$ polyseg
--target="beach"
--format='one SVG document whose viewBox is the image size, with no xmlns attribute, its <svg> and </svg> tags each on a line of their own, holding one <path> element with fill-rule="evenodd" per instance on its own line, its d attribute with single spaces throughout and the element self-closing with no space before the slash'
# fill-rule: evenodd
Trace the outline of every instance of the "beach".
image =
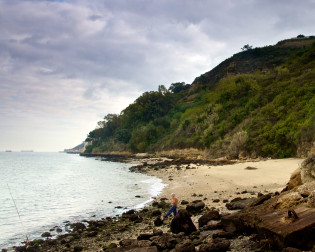
<svg viewBox="0 0 315 252">
<path fill-rule="evenodd" d="M 205 208 L 199 214 L 194 214 L 191 218 L 194 224 L 198 229 L 198 221 L 202 215 L 211 210 L 218 211 L 222 216 L 235 211 L 226 209 L 226 203 L 238 197 L 243 198 L 257 198 L 259 194 L 264 194 L 280 192 L 285 188 L 293 171 L 297 169 L 303 160 L 298 158 L 282 159 L 238 160 L 229 161 L 221 160 L 208 162 L 204 161 L 174 160 L 168 158 L 152 157 L 148 158 L 144 157 L 127 161 L 136 165 L 130 171 L 143 173 L 160 178 L 166 186 L 158 196 L 141 210 L 135 212 L 130 211 L 120 216 L 94 221 L 86 221 L 84 225 L 76 223 L 71 226 L 76 227 L 68 234 L 58 236 L 55 240 L 48 239 L 31 243 L 29 246 L 35 246 L 38 251 L 75 251 L 104 251 L 111 247 L 123 247 L 126 241 L 130 242 L 130 238 L 134 243 L 143 234 L 149 234 L 152 238 L 157 231 L 181 242 L 186 239 L 194 240 L 193 236 L 174 235 L 170 233 L 170 219 L 157 226 L 155 221 L 166 213 L 169 208 L 170 194 L 175 193 L 179 200 L 179 209 L 186 209 L 184 201 L 191 202 L 198 200 L 205 203 Z M 249 236 L 232 238 L 229 251 L 252 251 L 252 247 L 256 246 Z M 204 242 L 208 242 L 213 233 L 198 233 L 195 242 L 197 247 Z M 158 210 L 159 215 L 155 215 Z"/>
<path fill-rule="evenodd" d="M 209 208 L 214 207 L 221 211 L 226 210 L 224 201 L 229 201 L 236 197 L 257 197 L 258 193 L 266 194 L 267 193 L 281 192 L 285 187 L 289 180 L 291 175 L 301 164 L 304 159 L 294 158 L 282 159 L 242 160 L 237 160 L 235 164 L 215 165 L 210 165 L 200 164 L 197 162 L 189 164 L 179 165 L 174 165 L 157 170 L 148 168 L 144 170 L 145 173 L 162 179 L 163 183 L 167 185 L 159 196 L 159 198 L 170 198 L 171 193 L 175 193 L 179 200 L 185 200 L 190 202 L 197 199 L 202 199 Z M 157 162 L 155 159 L 144 159 L 143 162 L 150 164 Z"/>
</svg>

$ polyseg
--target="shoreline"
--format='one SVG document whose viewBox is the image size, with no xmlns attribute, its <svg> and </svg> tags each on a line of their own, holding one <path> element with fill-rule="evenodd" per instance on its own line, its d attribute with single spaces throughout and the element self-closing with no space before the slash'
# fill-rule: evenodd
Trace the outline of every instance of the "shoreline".
<svg viewBox="0 0 315 252">
<path fill-rule="evenodd" d="M 221 160 L 223 159 L 205 161 L 201 160 L 197 161 L 180 159 L 173 159 L 162 157 L 146 156 L 142 157 L 128 156 L 115 156 L 114 159 L 107 155 L 102 156 L 94 155 L 102 158 L 102 160 L 120 162 L 122 158 L 125 162 L 135 164 L 129 170 L 132 172 L 139 172 L 160 178 L 165 186 L 158 196 L 147 203 L 137 211 L 147 218 L 145 223 L 129 223 L 127 228 L 123 217 L 125 213 L 121 214 L 117 217 L 110 218 L 94 221 L 87 221 L 89 228 L 92 224 L 105 222 L 107 223 L 118 223 L 119 229 L 112 227 L 115 233 L 100 243 L 104 246 L 111 243 L 118 244 L 123 239 L 134 239 L 142 232 L 153 232 L 154 228 L 150 219 L 145 213 L 155 211 L 151 204 L 164 200 L 168 201 L 173 191 L 178 197 L 180 202 L 183 200 L 189 202 L 196 200 L 202 200 L 205 204 L 207 209 L 215 209 L 224 214 L 231 212 L 225 207 L 226 202 L 230 202 L 234 198 L 239 197 L 244 198 L 255 197 L 259 194 L 274 193 L 284 188 L 289 179 L 291 174 L 298 166 L 302 159 L 292 158 L 288 159 L 252 160 L 248 161 L 240 160 Z M 58 241 L 74 234 L 79 237 L 79 242 L 74 240 L 66 243 L 73 245 L 72 242 L 91 246 L 94 243 L 93 236 L 79 235 L 75 229 L 72 233 L 60 235 L 54 240 L 47 239 L 41 246 L 47 246 L 53 250 L 50 251 L 61 251 L 58 245 Z M 260 175 L 254 181 L 252 177 L 244 177 L 244 174 Z M 169 227 L 166 225 L 161 228 L 163 232 L 168 232 Z M 237 182 L 232 183 L 235 175 L 241 172 L 240 176 L 236 178 Z M 192 217 L 197 227 L 198 217 Z M 282 172 L 273 169 L 276 167 L 282 167 Z M 102 232 L 111 232 L 106 227 Z M 168 210 L 163 208 L 162 216 Z M 265 173 L 269 175 L 265 177 L 260 176 Z M 180 204 L 179 209 L 186 206 Z M 268 181 L 268 186 L 262 183 Z M 212 180 L 210 186 L 208 179 Z M 222 178 L 228 175 L 227 179 Z M 132 230 L 128 230 L 131 225 Z M 93 249 L 85 251 L 95 251 Z M 275 174 L 278 176 L 271 176 Z"/>
</svg>

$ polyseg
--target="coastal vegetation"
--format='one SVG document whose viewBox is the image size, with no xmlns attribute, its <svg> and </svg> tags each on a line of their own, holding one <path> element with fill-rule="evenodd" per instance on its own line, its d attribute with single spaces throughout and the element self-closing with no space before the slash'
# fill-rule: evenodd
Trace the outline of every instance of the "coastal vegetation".
<svg viewBox="0 0 315 252">
<path fill-rule="evenodd" d="M 212 157 L 227 155 L 238 157 L 242 155 L 254 157 L 258 156 L 282 158 L 296 156 L 304 156 L 311 149 L 315 139 L 315 37 L 301 37 L 282 41 L 275 45 L 257 48 L 248 45 L 243 47 L 242 51 L 229 58 L 210 71 L 196 78 L 191 85 L 183 82 L 173 83 L 168 89 L 163 85 L 158 86 L 158 91 L 145 92 L 119 114 L 108 114 L 88 135 L 86 142 L 91 143 L 86 148 L 85 153 L 100 153 L 116 151 L 121 152 L 153 152 L 177 149 L 193 148 L 205 151 Z"/>
</svg>

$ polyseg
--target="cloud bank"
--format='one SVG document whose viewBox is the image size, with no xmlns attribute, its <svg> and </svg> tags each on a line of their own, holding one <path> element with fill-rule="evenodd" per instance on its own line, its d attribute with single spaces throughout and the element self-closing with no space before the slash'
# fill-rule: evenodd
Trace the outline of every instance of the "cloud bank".
<svg viewBox="0 0 315 252">
<path fill-rule="evenodd" d="M 55 151 L 75 146 L 84 140 L 89 131 L 108 113 L 118 113 L 145 91 L 155 90 L 162 84 L 168 87 L 172 82 L 183 81 L 190 83 L 198 76 L 214 67 L 226 58 L 238 52 L 244 44 L 250 44 L 255 47 L 273 44 L 280 40 L 296 36 L 300 34 L 310 35 L 314 34 L 315 13 L 315 1 L 281 0 L 277 1 L 241 0 L 200 0 L 196 1 L 188 0 L 108 0 L 80 1 L 0 0 L 0 97 L 1 101 L 0 114 L 0 150 L 11 149 L 34 149 L 40 151 Z"/>
</svg>

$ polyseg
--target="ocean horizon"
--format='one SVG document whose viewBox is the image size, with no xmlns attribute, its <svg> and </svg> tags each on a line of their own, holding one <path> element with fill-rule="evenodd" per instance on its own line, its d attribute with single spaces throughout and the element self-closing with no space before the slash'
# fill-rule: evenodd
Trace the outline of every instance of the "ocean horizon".
<svg viewBox="0 0 315 252">
<path fill-rule="evenodd" d="M 105 161 L 97 158 L 89 158 L 78 155 L 59 152 L 54 153 L 44 152 L 0 152 L 0 186 L 1 190 L 0 201 L 0 248 L 5 248 L 22 245 L 22 241 L 42 238 L 41 234 L 48 231 L 54 236 L 58 235 L 57 229 L 62 229 L 61 234 L 66 232 L 66 222 L 80 222 L 84 220 L 97 220 L 118 215 L 130 209 L 138 209 L 143 207 L 162 191 L 165 186 L 160 179 L 149 175 L 129 172 L 131 164 Z"/>
</svg>

